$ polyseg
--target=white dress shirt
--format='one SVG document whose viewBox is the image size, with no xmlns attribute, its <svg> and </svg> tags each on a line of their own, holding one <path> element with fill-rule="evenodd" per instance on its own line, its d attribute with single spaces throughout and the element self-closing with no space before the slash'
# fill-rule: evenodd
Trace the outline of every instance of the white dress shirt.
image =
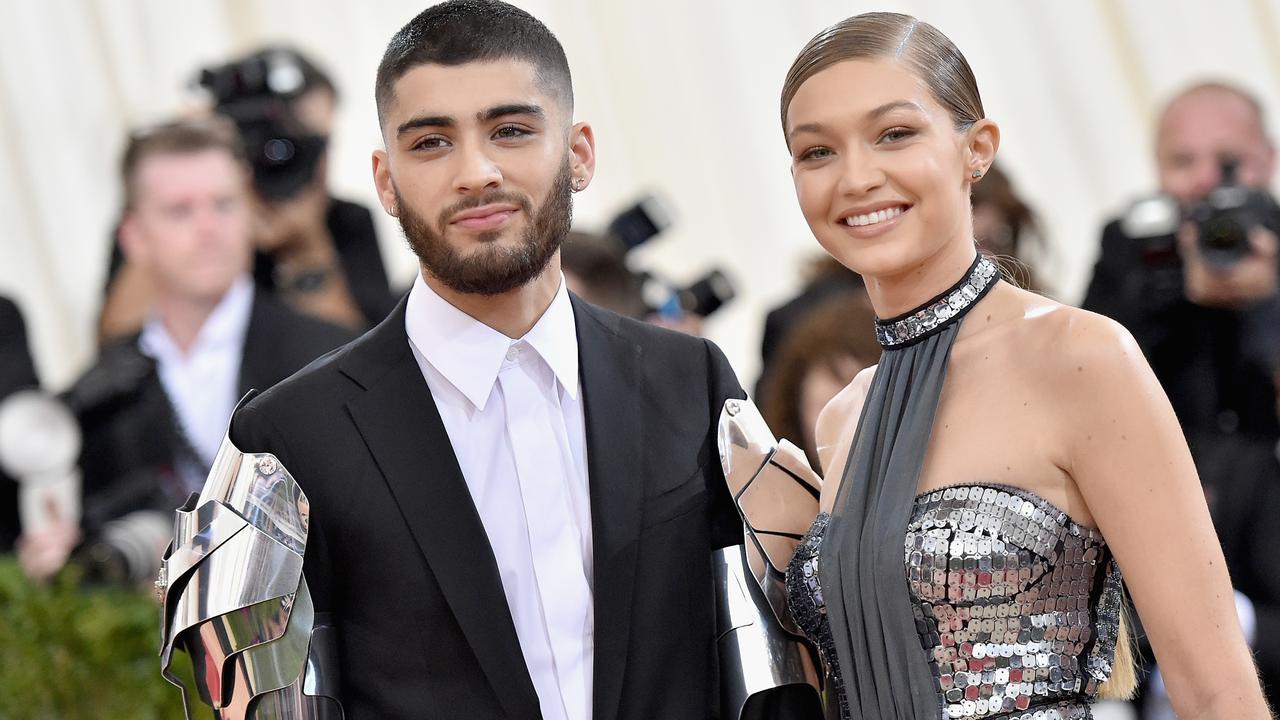
<svg viewBox="0 0 1280 720">
<path fill-rule="evenodd" d="M 434 399 L 493 552 L 520 646 L 546 720 L 587 720 L 591 718 L 594 623 L 592 584 L 592 539 L 584 420 L 578 377 L 578 349 L 574 315 L 563 279 L 549 308 L 525 336 L 515 341 L 460 311 L 429 288 L 419 274 L 410 293 L 406 311 L 406 329 L 412 350 Z"/>
<path fill-rule="evenodd" d="M 253 304 L 254 286 L 251 278 L 245 274 L 235 281 L 202 325 L 190 349 L 184 353 L 158 317 L 153 314 L 145 322 L 139 340 L 140 349 L 157 362 L 158 374 L 166 394 L 172 403 L 183 433 L 200 458 L 179 458 L 178 472 L 187 490 L 199 490 L 226 432 L 230 418 L 238 400 L 239 380 L 244 345 Z"/>
</svg>

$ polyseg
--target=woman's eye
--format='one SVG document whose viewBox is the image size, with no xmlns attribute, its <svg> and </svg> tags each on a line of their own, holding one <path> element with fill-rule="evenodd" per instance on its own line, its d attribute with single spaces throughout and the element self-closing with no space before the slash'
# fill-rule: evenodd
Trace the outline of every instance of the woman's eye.
<svg viewBox="0 0 1280 720">
<path fill-rule="evenodd" d="M 806 150 L 800 154 L 798 159 L 802 161 L 825 159 L 831 155 L 832 153 L 830 149 L 823 147 L 814 147 Z"/>
<path fill-rule="evenodd" d="M 915 134 L 913 130 L 902 127 L 896 127 L 885 131 L 881 136 L 881 140 L 887 142 L 897 142 L 910 137 Z"/>
</svg>

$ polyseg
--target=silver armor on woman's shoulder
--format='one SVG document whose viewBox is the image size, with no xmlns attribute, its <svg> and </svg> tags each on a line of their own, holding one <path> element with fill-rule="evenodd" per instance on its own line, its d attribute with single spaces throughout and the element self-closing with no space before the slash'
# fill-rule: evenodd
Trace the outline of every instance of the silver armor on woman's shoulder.
<svg viewBox="0 0 1280 720">
<path fill-rule="evenodd" d="M 785 440 L 777 442 L 751 400 L 727 400 L 718 425 L 718 447 L 725 478 L 744 521 L 744 543 L 719 550 L 712 556 L 717 606 L 717 648 L 719 656 L 722 718 L 737 720 L 756 717 L 754 710 L 769 693 L 788 692 L 787 702 L 818 708 L 822 682 L 816 654 L 795 624 L 787 605 L 784 571 L 800 537 L 786 528 L 797 522 L 806 526 L 817 512 L 820 481 L 798 448 Z M 768 528 L 761 518 L 768 515 Z"/>
<path fill-rule="evenodd" d="M 176 513 L 174 536 L 156 582 L 161 601 L 161 666 L 165 678 L 183 689 L 187 720 L 341 720 L 343 714 L 338 699 L 335 629 L 315 609 L 302 571 L 309 524 L 309 502 L 288 471 L 273 455 L 242 452 L 226 437 L 222 444 L 201 494 L 194 494 Z"/>
</svg>

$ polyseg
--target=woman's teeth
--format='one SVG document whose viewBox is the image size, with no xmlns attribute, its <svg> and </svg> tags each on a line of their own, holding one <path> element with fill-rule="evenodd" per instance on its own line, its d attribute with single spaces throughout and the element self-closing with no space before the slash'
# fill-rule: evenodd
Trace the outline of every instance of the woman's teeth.
<svg viewBox="0 0 1280 720">
<path fill-rule="evenodd" d="M 845 223 L 850 226 L 864 226 L 876 224 L 897 217 L 903 213 L 906 208 L 899 206 L 870 213 L 850 216 L 845 219 Z"/>
</svg>

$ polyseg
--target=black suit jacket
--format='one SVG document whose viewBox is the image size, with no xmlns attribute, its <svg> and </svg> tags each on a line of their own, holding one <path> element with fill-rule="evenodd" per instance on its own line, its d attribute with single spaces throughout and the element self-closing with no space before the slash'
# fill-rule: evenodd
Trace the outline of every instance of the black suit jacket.
<svg viewBox="0 0 1280 720">
<path fill-rule="evenodd" d="M 1190 446 L 1202 481 L 1213 522 L 1221 543 L 1233 586 L 1250 599 L 1254 606 L 1257 624 L 1252 648 L 1266 692 L 1273 705 L 1280 699 L 1280 556 L 1275 551 L 1280 545 L 1280 465 L 1274 444 L 1245 437 L 1215 435 L 1190 438 Z"/>
<path fill-rule="evenodd" d="M 80 461 L 84 495 L 84 525 L 91 530 L 101 523 L 137 509 L 170 510 L 186 499 L 172 471 L 184 443 L 153 360 L 139 351 L 137 334 L 104 347 L 93 367 L 63 396 L 76 414 L 84 437 Z M 261 291 L 255 291 L 239 373 L 239 393 L 242 397 L 249 389 L 270 387 L 325 353 L 354 338 L 346 329 L 298 313 Z"/>
<path fill-rule="evenodd" d="M 274 452 L 309 496 L 312 517 L 304 567 L 318 613 L 334 622 L 340 636 L 343 701 L 349 720 L 541 718 L 537 697 L 521 653 L 493 555 L 430 391 L 409 348 L 403 300 L 388 319 L 358 340 L 260 396 L 236 413 L 231 438 L 246 452 Z M 745 395 L 723 355 L 709 342 L 628 320 L 575 299 L 592 511 L 595 627 L 594 716 L 597 720 L 692 720 L 712 717 L 716 692 L 711 554 L 714 548 L 741 542 L 741 526 L 720 470 L 714 430 L 724 399 Z"/>
<path fill-rule="evenodd" d="M 0 297 L 0 402 L 16 391 L 38 387 L 38 380 L 28 346 L 24 320 L 18 307 L 7 298 Z M 0 471 L 0 553 L 8 552 L 13 546 L 19 531 L 17 483 Z"/>
</svg>

